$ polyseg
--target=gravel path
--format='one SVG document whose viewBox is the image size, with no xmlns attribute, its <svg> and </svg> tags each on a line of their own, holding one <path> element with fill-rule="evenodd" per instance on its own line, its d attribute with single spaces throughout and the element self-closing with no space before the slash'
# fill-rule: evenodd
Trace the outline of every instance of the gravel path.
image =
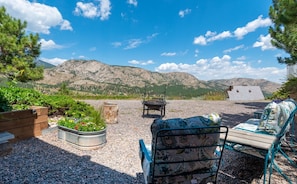
<svg viewBox="0 0 297 184">
<path fill-rule="evenodd" d="M 143 138 L 146 143 L 150 143 L 151 137 L 150 128 L 153 118 L 142 118 L 142 105 L 140 100 L 107 100 L 110 102 L 118 104 L 119 109 L 118 124 L 108 124 L 107 133 L 107 142 L 105 146 L 97 150 L 92 150 L 84 151 L 76 149 L 58 139 L 56 127 L 50 128 L 43 132 L 42 136 L 14 143 L 12 152 L 6 156 L 0 157 L 0 183 L 108 183 L 143 183 L 143 177 L 138 154 L 138 140 Z M 209 101 L 187 100 L 169 101 L 166 107 L 166 114 L 165 119 L 178 117 L 183 118 L 215 112 L 219 113 L 223 119 L 223 124 L 231 127 L 252 117 L 254 111 L 264 108 L 268 101 L 254 102 Z M 261 179 L 263 167 L 263 160 L 226 150 L 224 154 L 221 169 L 224 174 L 219 174 L 219 183 L 261 183 Z M 104 100 L 87 100 L 86 102 L 96 107 L 98 107 L 103 104 Z M 276 175 L 273 177 L 277 183 L 286 183 Z M 296 170 L 290 168 L 292 172 L 296 174 Z M 159 114 L 158 110 L 154 113 Z"/>
</svg>

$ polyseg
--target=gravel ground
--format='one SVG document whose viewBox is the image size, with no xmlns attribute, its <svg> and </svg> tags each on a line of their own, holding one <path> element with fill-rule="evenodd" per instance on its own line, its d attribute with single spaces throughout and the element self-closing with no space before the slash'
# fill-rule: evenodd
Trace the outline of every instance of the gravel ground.
<svg viewBox="0 0 297 184">
<path fill-rule="evenodd" d="M 140 100 L 107 100 L 110 102 L 118 104 L 119 109 L 118 124 L 108 124 L 107 131 L 107 142 L 105 146 L 99 149 L 85 151 L 76 149 L 66 143 L 60 141 L 57 137 L 57 128 L 53 126 L 43 132 L 42 136 L 18 142 L 13 144 L 13 150 L 9 155 L 0 157 L 0 183 L 108 183 L 143 183 L 143 177 L 138 154 L 138 140 L 143 138 L 146 143 L 150 143 L 151 138 L 150 127 L 154 117 L 142 117 L 142 105 Z M 210 101 L 188 100 L 168 101 L 166 108 L 166 115 L 164 119 L 181 117 L 179 118 L 183 118 L 216 112 L 222 116 L 224 125 L 231 127 L 252 117 L 254 111 L 264 108 L 268 101 L 252 102 Z M 234 184 L 243 183 L 262 183 L 263 160 L 234 152 L 234 151 L 225 150 L 221 167 L 221 172 L 218 178 L 218 183 Z M 277 173 L 273 173 L 273 183 L 286 183 Z M 96 107 L 102 105 L 104 101 L 100 100 L 89 100 L 85 101 Z M 297 169 L 287 166 L 284 173 L 295 176 Z M 156 115 L 160 115 L 158 111 L 153 112 Z"/>
</svg>

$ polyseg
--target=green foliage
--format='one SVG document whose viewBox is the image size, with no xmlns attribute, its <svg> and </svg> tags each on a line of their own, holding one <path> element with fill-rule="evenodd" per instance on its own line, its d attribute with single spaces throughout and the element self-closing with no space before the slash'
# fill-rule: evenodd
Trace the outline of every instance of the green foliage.
<svg viewBox="0 0 297 184">
<path fill-rule="evenodd" d="M 74 100 L 74 99 L 68 96 L 62 95 L 46 95 L 46 103 L 43 105 L 49 107 L 49 115 L 65 115 L 69 117 L 79 118 L 86 117 L 86 115 L 90 114 L 94 109 L 92 106 L 83 102 Z"/>
<path fill-rule="evenodd" d="M 59 92 L 59 94 L 64 95 L 70 95 L 71 92 L 70 92 L 69 88 L 68 88 L 66 83 L 64 82 L 63 82 L 60 87 Z"/>
<path fill-rule="evenodd" d="M 274 99 L 285 99 L 289 97 L 287 96 L 289 96 L 294 99 L 297 100 L 297 78 L 292 78 L 290 79 L 282 85 L 282 86 L 278 91 L 273 94 L 271 98 Z"/>
<path fill-rule="evenodd" d="M 278 48 L 283 50 L 291 56 L 285 58 L 277 57 L 279 63 L 284 63 L 290 65 L 297 63 L 297 12 L 296 14 L 297 6 L 297 0 L 273 0 L 273 6 L 270 7 L 269 15 L 274 24 L 274 27 L 270 27 L 269 32 L 272 38 L 271 43 Z M 297 98 L 297 85 L 296 78 L 289 79 L 285 84 L 283 84 L 280 90 L 273 94 L 271 98 L 278 98 L 283 99 L 288 97 L 288 95 L 295 99 Z"/>
<path fill-rule="evenodd" d="M 6 98 L 5 96 L 5 92 L 2 90 L 0 90 L 0 112 L 4 112 L 13 110 L 12 109 L 12 106 Z"/>
<path fill-rule="evenodd" d="M 14 80 L 23 82 L 33 80 L 37 80 L 43 78 L 43 67 L 37 67 L 34 61 L 35 61 L 40 54 L 39 34 L 33 35 L 32 33 L 27 36 L 25 30 L 27 23 L 20 20 L 12 17 L 7 14 L 4 7 L 0 7 L 0 72 L 9 78 L 10 80 Z"/>
<path fill-rule="evenodd" d="M 76 124 L 76 120 L 74 118 L 64 117 L 65 118 L 61 118 L 58 122 L 58 125 L 61 126 L 68 127 L 66 128 L 74 129 L 74 128 Z"/>
<path fill-rule="evenodd" d="M 203 97 L 204 100 L 226 100 L 226 93 L 224 92 L 210 92 L 205 95 Z"/>
<path fill-rule="evenodd" d="M 68 96 L 62 95 L 45 95 L 33 89 L 23 88 L 18 87 L 11 85 L 8 87 L 0 87 L 0 112 L 6 111 L 27 109 L 31 106 L 44 106 L 49 108 L 49 115 L 64 115 L 65 117 L 58 122 L 59 125 L 81 131 L 98 131 L 104 129 L 106 126 L 105 121 L 101 114 L 101 109 L 96 110 L 90 105 L 81 101 L 77 101 Z"/>
<path fill-rule="evenodd" d="M 48 107 L 49 111 L 49 116 L 54 115 L 65 115 L 69 117 L 81 118 L 85 117 L 93 112 L 94 108 L 90 105 L 81 101 L 77 101 L 72 98 L 68 96 L 62 95 L 45 95 L 33 89 L 23 88 L 18 87 L 14 86 L 7 87 L 0 87 L 0 112 L 8 111 L 13 110 L 21 110 L 30 108 L 30 106 L 41 106 Z"/>
<path fill-rule="evenodd" d="M 168 99 L 172 98 L 173 99 L 189 99 L 198 97 L 203 95 L 211 91 L 210 89 L 198 88 L 191 87 L 187 87 L 183 85 L 177 85 L 172 84 L 168 85 L 154 85 L 146 86 L 143 90 L 143 94 L 148 96 L 151 97 L 160 97 L 164 96 Z"/>
<path fill-rule="evenodd" d="M 279 63 L 292 64 L 297 63 L 297 12 L 296 14 L 297 6 L 297 0 L 273 0 L 273 6 L 270 7 L 269 15 L 275 26 L 269 28 L 269 32 L 272 38 L 271 43 L 276 47 L 283 50 L 291 56 L 289 57 L 283 57 L 285 58 L 277 57 Z"/>
<path fill-rule="evenodd" d="M 45 104 L 46 100 L 44 95 L 39 92 L 32 89 L 25 88 L 21 88 L 11 85 L 7 87 L 0 87 L 0 100 L 1 98 L 0 106 L 0 110 L 1 112 L 5 111 L 16 110 L 20 110 L 27 109 L 31 106 L 35 105 L 36 106 L 40 106 Z"/>
<path fill-rule="evenodd" d="M 104 127 L 104 128 L 106 127 L 106 123 L 104 118 L 102 114 L 102 108 L 97 109 L 99 110 L 95 110 L 92 112 L 90 118 L 91 116 L 91 120 L 96 126 L 100 127 Z"/>
<path fill-rule="evenodd" d="M 66 117 L 59 120 L 58 123 L 59 126 L 63 126 L 68 128 L 80 131 L 98 131 L 102 130 L 106 128 L 106 124 L 104 119 L 101 115 L 101 110 L 98 111 L 94 110 L 89 116 L 79 119 L 77 119 Z"/>
</svg>

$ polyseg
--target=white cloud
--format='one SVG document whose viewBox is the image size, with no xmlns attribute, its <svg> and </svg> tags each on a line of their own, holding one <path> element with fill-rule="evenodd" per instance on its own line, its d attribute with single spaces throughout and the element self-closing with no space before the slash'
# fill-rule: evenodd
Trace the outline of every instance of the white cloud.
<svg viewBox="0 0 297 184">
<path fill-rule="evenodd" d="M 230 52 L 238 50 L 244 48 L 244 45 L 238 45 L 240 46 L 236 46 L 236 47 L 224 50 L 223 53 L 230 53 Z"/>
<path fill-rule="evenodd" d="M 228 31 L 223 31 L 222 33 L 215 35 L 214 35 L 206 40 L 208 41 L 206 42 L 213 42 L 211 41 L 221 40 L 227 38 L 232 37 L 231 33 Z"/>
<path fill-rule="evenodd" d="M 137 60 L 131 60 L 127 62 L 130 64 L 137 65 L 138 65 L 141 63 Z"/>
<path fill-rule="evenodd" d="M 206 45 L 207 43 L 206 38 L 205 37 L 201 35 L 202 36 L 195 37 L 193 43 L 195 44 L 202 45 Z"/>
<path fill-rule="evenodd" d="M 63 30 L 73 30 L 71 26 L 71 23 L 67 20 L 63 20 L 60 25 L 61 26 L 60 29 Z"/>
<path fill-rule="evenodd" d="M 195 64 L 191 64 L 179 63 L 179 64 L 171 62 L 172 63 L 164 63 L 158 66 L 155 70 L 159 72 L 186 72 L 191 74 L 195 76 L 200 80 L 226 79 L 243 77 L 246 78 L 264 79 L 275 82 L 282 83 L 286 76 L 286 70 L 285 66 L 282 68 L 270 67 L 256 68 L 252 67 L 250 63 L 246 61 L 244 61 L 245 57 L 240 58 L 243 60 L 236 59 L 238 60 L 233 60 L 229 55 L 225 55 L 221 57 L 217 56 L 209 59 L 201 59 L 197 60 Z"/>
<path fill-rule="evenodd" d="M 199 50 L 198 49 L 194 49 L 196 50 L 193 52 L 195 52 L 194 57 L 198 57 Z"/>
<path fill-rule="evenodd" d="M 159 33 L 154 33 L 146 37 L 147 42 L 151 41 L 151 40 L 159 35 Z"/>
<path fill-rule="evenodd" d="M 48 40 L 46 41 L 45 39 L 41 39 L 40 41 L 41 45 L 41 50 L 46 50 L 59 49 L 63 47 L 61 45 L 57 45 L 53 40 Z"/>
<path fill-rule="evenodd" d="M 251 32 L 253 32 L 257 29 L 261 27 L 266 27 L 272 25 L 272 21 L 268 18 L 262 18 L 262 15 L 256 19 L 246 24 L 246 26 L 237 28 L 232 34 L 230 31 L 224 31 L 218 34 L 216 33 L 217 32 L 207 31 L 205 35 L 201 35 L 197 37 L 194 37 L 194 39 L 193 43 L 199 45 L 207 45 L 207 43 L 212 42 L 218 40 L 222 40 L 227 38 L 236 37 L 239 39 L 241 39 L 247 34 Z"/>
<path fill-rule="evenodd" d="M 208 32 L 204 35 L 206 36 L 201 35 L 197 37 L 195 37 L 193 43 L 196 44 L 201 45 L 205 45 L 209 42 L 212 42 L 217 40 L 221 40 L 227 38 L 232 37 L 232 34 L 228 31 L 224 31 L 218 34 L 216 32 L 206 31 Z"/>
<path fill-rule="evenodd" d="M 165 63 L 163 64 L 162 64 L 158 67 L 157 67 L 156 71 L 161 72 L 167 72 L 174 71 L 172 72 L 177 71 L 179 70 L 179 68 L 178 64 L 174 63 Z"/>
<path fill-rule="evenodd" d="M 183 18 L 184 16 L 190 13 L 191 13 L 191 9 L 186 9 L 184 10 L 180 10 L 179 12 L 179 16 Z"/>
<path fill-rule="evenodd" d="M 108 19 L 110 14 L 111 14 L 111 4 L 109 0 L 99 0 L 99 5 L 95 5 L 94 3 L 89 3 L 77 2 L 76 5 L 74 12 L 75 15 L 81 15 L 84 17 L 89 18 L 93 18 L 100 17 L 100 20 L 106 20 Z"/>
<path fill-rule="evenodd" d="M 128 43 L 127 46 L 123 49 L 132 49 L 137 47 L 143 43 L 144 42 L 140 39 L 130 39 L 129 41 L 128 39 Z"/>
<path fill-rule="evenodd" d="M 136 60 L 135 59 L 133 60 L 128 61 L 129 64 L 136 65 L 144 65 L 142 66 L 147 65 L 154 64 L 153 60 L 148 60 L 146 61 Z"/>
<path fill-rule="evenodd" d="M 242 60 L 246 60 L 246 57 L 244 56 L 240 56 L 242 57 L 238 57 L 237 60 L 244 61 Z"/>
<path fill-rule="evenodd" d="M 216 35 L 217 33 L 216 32 L 208 31 L 207 31 L 205 35 L 207 37 L 211 37 Z"/>
<path fill-rule="evenodd" d="M 81 15 L 85 17 L 90 18 L 99 17 L 100 15 L 99 8 L 92 3 L 88 3 L 78 2 L 77 1 L 76 6 L 74 11 L 75 15 Z"/>
<path fill-rule="evenodd" d="M 262 27 L 266 27 L 272 25 L 272 21 L 268 18 L 263 19 L 261 14 L 257 19 L 256 19 L 246 24 L 246 26 L 238 28 L 234 31 L 234 35 L 239 39 L 241 39 L 247 34 L 251 32 L 253 32 L 258 28 Z"/>
<path fill-rule="evenodd" d="M 196 64 L 201 65 L 203 65 L 207 63 L 209 61 L 206 59 L 200 59 L 196 61 Z"/>
<path fill-rule="evenodd" d="M 154 64 L 153 60 L 149 60 L 144 63 L 146 65 Z"/>
<path fill-rule="evenodd" d="M 41 33 L 45 34 L 49 34 L 50 32 L 50 28 L 54 27 L 59 26 L 61 30 L 73 30 L 69 21 L 64 19 L 59 11 L 56 7 L 49 6 L 44 4 L 37 3 L 28 1 L 29 0 L 0 0 L 0 6 L 4 6 L 6 9 L 8 14 L 15 18 L 20 19 L 23 21 L 27 21 L 27 28 L 29 31 Z"/>
<path fill-rule="evenodd" d="M 105 20 L 109 18 L 109 16 L 111 13 L 110 14 L 111 8 L 111 4 L 109 0 L 101 0 L 100 3 L 100 10 L 101 18 L 99 19 L 104 20 Z"/>
<path fill-rule="evenodd" d="M 160 55 L 163 56 L 175 56 L 177 54 L 174 52 L 164 52 Z"/>
<path fill-rule="evenodd" d="M 253 47 L 261 47 L 261 50 L 274 50 L 275 48 L 271 43 L 271 38 L 270 34 L 269 34 L 265 36 L 261 35 L 260 36 L 258 40 L 260 41 L 255 42 L 253 45 Z"/>
<path fill-rule="evenodd" d="M 138 3 L 137 0 L 127 0 L 127 3 L 135 6 L 136 7 Z"/>
<path fill-rule="evenodd" d="M 232 58 L 228 55 L 225 55 L 222 57 L 222 61 L 228 61 Z"/>
<path fill-rule="evenodd" d="M 63 62 L 67 61 L 67 59 L 57 58 L 50 58 L 52 59 L 46 58 L 40 58 L 40 60 L 44 61 L 51 64 L 56 65 L 62 64 Z"/>
<path fill-rule="evenodd" d="M 122 43 L 120 42 L 114 42 L 110 44 L 112 45 L 112 46 L 116 48 L 122 46 Z"/>
<path fill-rule="evenodd" d="M 157 38 L 158 33 L 154 33 L 151 35 L 147 36 L 144 38 L 135 38 L 121 42 L 115 42 L 111 43 L 114 47 L 118 47 L 123 46 L 123 49 L 127 50 L 129 49 L 133 49 L 138 47 L 143 44 L 145 44 L 151 42 L 156 36 Z"/>
</svg>

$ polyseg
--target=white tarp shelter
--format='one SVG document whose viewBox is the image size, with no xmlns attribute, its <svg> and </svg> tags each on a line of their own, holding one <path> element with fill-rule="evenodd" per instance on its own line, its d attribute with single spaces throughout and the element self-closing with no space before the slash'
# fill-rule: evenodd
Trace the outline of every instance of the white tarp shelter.
<svg viewBox="0 0 297 184">
<path fill-rule="evenodd" d="M 248 101 L 263 100 L 265 99 L 261 89 L 260 86 L 230 86 L 227 92 L 228 94 L 229 100 L 235 101 L 238 100 Z"/>
</svg>

